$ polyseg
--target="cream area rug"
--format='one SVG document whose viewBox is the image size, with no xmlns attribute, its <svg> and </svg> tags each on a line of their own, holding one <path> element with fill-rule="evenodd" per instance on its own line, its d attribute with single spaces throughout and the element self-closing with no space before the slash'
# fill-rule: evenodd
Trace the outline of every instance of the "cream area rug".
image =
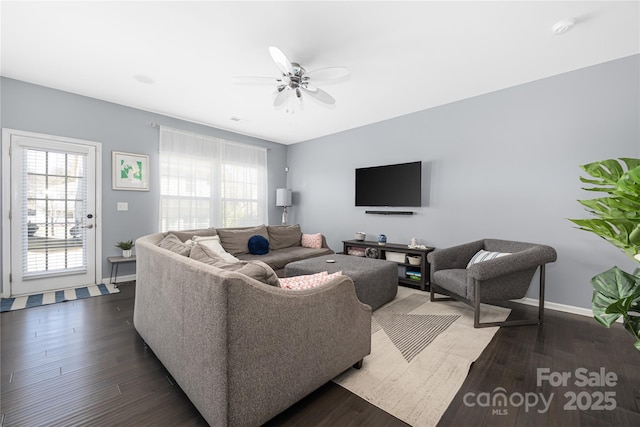
<svg viewBox="0 0 640 427">
<path fill-rule="evenodd" d="M 477 359 L 497 331 L 498 327 L 473 329 L 473 308 L 460 302 L 451 301 L 441 302 L 430 302 L 428 293 L 400 286 L 396 298 L 373 313 L 372 324 L 372 353 L 364 359 L 363 367 L 359 370 L 353 368 L 338 376 L 333 381 L 389 413 L 413 426 L 435 426 L 465 380 L 472 362 Z M 481 322 L 505 320 L 510 313 L 509 309 L 482 304 Z"/>
</svg>

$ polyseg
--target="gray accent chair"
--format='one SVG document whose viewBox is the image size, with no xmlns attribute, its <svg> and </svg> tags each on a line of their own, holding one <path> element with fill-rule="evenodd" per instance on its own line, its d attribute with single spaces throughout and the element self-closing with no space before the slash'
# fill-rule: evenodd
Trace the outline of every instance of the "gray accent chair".
<svg viewBox="0 0 640 427">
<path fill-rule="evenodd" d="M 474 308 L 474 327 L 530 325 L 542 324 L 544 313 L 545 264 L 556 261 L 558 255 L 553 247 L 530 243 L 493 239 L 484 239 L 428 253 L 431 274 L 430 295 L 431 302 L 455 299 L 465 302 Z M 516 320 L 500 322 L 480 322 L 480 303 L 489 303 L 523 298 L 527 292 L 538 266 L 540 271 L 538 319 L 532 320 Z M 493 252 L 511 253 L 509 255 L 477 263 L 467 268 L 469 261 L 481 249 Z M 435 292 L 449 296 L 445 298 L 435 298 Z"/>
</svg>

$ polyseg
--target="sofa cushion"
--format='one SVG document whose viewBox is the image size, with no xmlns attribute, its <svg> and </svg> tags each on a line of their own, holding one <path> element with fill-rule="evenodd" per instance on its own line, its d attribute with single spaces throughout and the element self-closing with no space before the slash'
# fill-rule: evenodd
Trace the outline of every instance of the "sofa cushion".
<svg viewBox="0 0 640 427">
<path fill-rule="evenodd" d="M 269 237 L 270 246 L 271 250 L 277 250 L 295 246 L 300 246 L 301 244 L 302 232 L 299 224 L 295 225 L 287 226 L 267 226 Z"/>
<path fill-rule="evenodd" d="M 248 245 L 249 253 L 255 255 L 263 255 L 269 253 L 269 241 L 264 237 L 260 235 L 255 235 L 249 238 Z"/>
<path fill-rule="evenodd" d="M 205 229 L 184 230 L 180 231 L 169 231 L 168 234 L 173 234 L 177 236 L 182 242 L 186 242 L 188 240 L 193 239 L 194 236 L 214 236 L 217 234 L 215 228 L 207 228 Z"/>
<path fill-rule="evenodd" d="M 248 228 L 229 229 L 218 229 L 217 232 L 221 239 L 221 243 L 225 250 L 233 255 L 245 254 L 249 253 L 248 242 L 251 237 L 255 235 L 260 235 L 264 237 L 268 240 L 269 236 L 265 225 L 260 225 L 260 226 Z"/>
<path fill-rule="evenodd" d="M 320 286 L 334 278 L 342 275 L 342 271 L 340 271 L 330 274 L 326 271 L 309 275 L 303 275 L 280 279 L 280 287 L 287 289 L 292 289 L 297 290 L 314 288 Z"/>
<path fill-rule="evenodd" d="M 475 264 L 486 261 L 491 260 L 508 255 L 511 255 L 511 253 L 495 252 L 488 251 L 481 249 L 473 256 L 467 265 L 467 269 L 468 268 Z"/>
<path fill-rule="evenodd" d="M 303 234 L 301 238 L 301 245 L 306 248 L 319 249 L 322 247 L 322 233 L 317 233 L 315 234 Z"/>
<path fill-rule="evenodd" d="M 200 243 L 196 243 L 190 253 L 189 257 L 193 259 L 227 271 L 232 271 L 240 273 L 250 277 L 268 285 L 279 287 L 279 281 L 273 269 L 266 264 L 260 261 L 247 261 L 227 262 L 219 255 L 209 248 Z"/>
<path fill-rule="evenodd" d="M 277 250 L 271 250 L 268 254 L 262 255 L 242 254 L 237 256 L 240 260 L 259 260 L 264 262 L 270 266 L 275 270 L 283 269 L 288 263 L 314 257 L 325 255 L 329 255 L 334 253 L 331 249 L 327 248 L 316 249 L 304 248 L 300 246 Z"/>
<path fill-rule="evenodd" d="M 159 247 L 166 249 L 184 256 L 189 256 L 191 245 L 186 244 L 179 239 L 175 234 L 167 234 L 158 244 Z"/>
<path fill-rule="evenodd" d="M 196 243 L 200 243 L 205 246 L 212 250 L 217 254 L 221 256 L 225 261 L 230 262 L 236 262 L 240 260 L 229 253 L 225 251 L 220 242 L 220 237 L 216 235 L 217 236 L 193 236 L 193 239 L 184 243 L 188 244 L 191 243 L 192 245 Z"/>
<path fill-rule="evenodd" d="M 462 296 L 465 298 L 469 298 L 469 293 L 467 287 L 467 281 L 468 273 L 466 269 L 448 269 L 446 270 L 439 270 L 435 272 L 431 278 L 434 283 L 438 286 L 458 295 Z"/>
</svg>

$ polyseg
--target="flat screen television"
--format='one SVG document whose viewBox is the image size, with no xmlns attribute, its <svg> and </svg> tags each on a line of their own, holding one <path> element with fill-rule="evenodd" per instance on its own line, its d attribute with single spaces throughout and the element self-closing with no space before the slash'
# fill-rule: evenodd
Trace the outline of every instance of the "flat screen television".
<svg viewBox="0 0 640 427">
<path fill-rule="evenodd" d="M 363 206 L 406 207 L 421 207 L 422 167 L 422 161 L 415 162 L 362 168 L 355 169 L 355 206 Z"/>
</svg>

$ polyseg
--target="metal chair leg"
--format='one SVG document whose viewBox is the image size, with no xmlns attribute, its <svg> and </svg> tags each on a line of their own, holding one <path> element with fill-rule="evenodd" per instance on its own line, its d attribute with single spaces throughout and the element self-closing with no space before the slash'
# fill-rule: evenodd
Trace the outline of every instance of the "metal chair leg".
<svg viewBox="0 0 640 427">
<path fill-rule="evenodd" d="M 541 325 L 543 324 L 544 314 L 545 290 L 545 280 L 546 282 L 545 273 L 545 264 L 540 265 L 540 271 L 539 294 L 539 305 L 538 316 L 539 324 Z"/>
<path fill-rule="evenodd" d="M 442 297 L 435 297 L 434 290 L 435 285 L 432 283 L 430 283 L 430 301 L 432 302 L 447 301 L 451 301 L 456 299 L 451 297 L 450 296 Z"/>
<path fill-rule="evenodd" d="M 540 264 L 540 271 L 538 315 L 536 320 L 520 320 L 497 322 L 492 322 L 480 323 L 480 287 L 476 285 L 474 296 L 475 294 L 474 309 L 474 328 L 478 328 L 498 326 L 512 326 L 535 325 L 542 325 L 543 321 L 544 311 L 545 278 L 545 264 Z"/>
</svg>

